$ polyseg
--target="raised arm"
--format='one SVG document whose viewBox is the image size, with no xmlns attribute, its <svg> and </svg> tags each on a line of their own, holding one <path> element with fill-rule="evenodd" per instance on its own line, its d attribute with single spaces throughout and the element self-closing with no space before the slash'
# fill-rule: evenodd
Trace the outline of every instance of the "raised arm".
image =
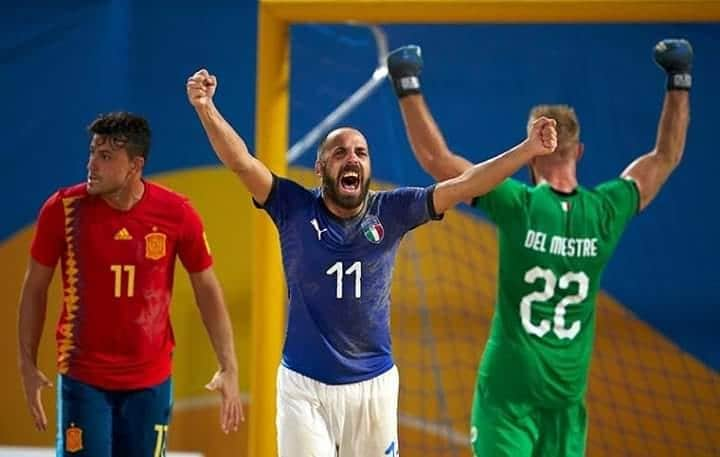
<svg viewBox="0 0 720 457">
<path fill-rule="evenodd" d="M 189 78 L 186 86 L 188 98 L 195 110 L 218 157 L 225 166 L 236 173 L 258 203 L 264 204 L 268 197 L 272 186 L 272 175 L 270 171 L 265 165 L 250 154 L 244 141 L 227 121 L 223 117 L 214 104 L 213 98 L 217 85 L 217 79 L 206 70 L 201 69 Z"/>
<path fill-rule="evenodd" d="M 472 166 L 464 171 L 461 175 L 439 183 L 436 187 L 433 197 L 434 208 L 437 213 L 442 213 L 461 202 L 470 200 L 478 196 L 484 195 L 531 160 L 535 156 L 552 153 L 557 146 L 556 120 L 540 117 L 534 121 L 529 131 L 527 139 L 513 148 L 491 159 Z"/>
<path fill-rule="evenodd" d="M 473 166 L 471 162 L 460 156 L 453 153 L 449 148 L 428 107 L 420 90 L 420 83 L 419 78 L 422 68 L 421 49 L 417 46 L 406 46 L 398 49 L 389 54 L 387 62 L 389 72 L 400 106 L 409 142 L 416 158 L 424 170 L 438 181 L 454 178 Z"/>
<path fill-rule="evenodd" d="M 659 42 L 655 47 L 654 56 L 656 63 L 667 72 L 667 89 L 659 122 L 655 147 L 648 153 L 636 159 L 623 171 L 622 176 L 632 178 L 637 184 L 640 196 L 640 209 L 647 207 L 657 194 L 681 160 L 684 150 L 689 118 L 689 92 L 691 85 L 691 75 L 693 52 L 690 43 L 685 40 L 670 39 Z"/>
</svg>

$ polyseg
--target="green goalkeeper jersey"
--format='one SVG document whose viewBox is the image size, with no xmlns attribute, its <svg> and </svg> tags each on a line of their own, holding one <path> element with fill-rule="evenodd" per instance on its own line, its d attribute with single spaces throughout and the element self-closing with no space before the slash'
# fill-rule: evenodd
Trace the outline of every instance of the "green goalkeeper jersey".
<svg viewBox="0 0 720 457">
<path fill-rule="evenodd" d="M 578 188 L 571 194 L 558 193 L 545 183 L 531 187 L 509 178 L 488 194 L 475 199 L 474 206 L 484 211 L 498 227 L 499 253 L 498 290 L 490 334 L 479 368 L 479 381 L 490 395 L 497 398 L 549 407 L 566 405 L 582 399 L 586 390 L 595 331 L 596 301 L 603 271 L 611 256 L 627 223 L 638 210 L 639 194 L 634 181 L 618 178 L 592 189 Z"/>
</svg>

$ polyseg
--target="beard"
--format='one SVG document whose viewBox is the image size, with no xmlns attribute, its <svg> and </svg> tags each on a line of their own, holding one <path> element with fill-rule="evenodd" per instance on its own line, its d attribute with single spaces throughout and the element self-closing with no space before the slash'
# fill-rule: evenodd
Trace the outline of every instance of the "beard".
<svg viewBox="0 0 720 457">
<path fill-rule="evenodd" d="M 334 177 L 329 174 L 326 169 L 323 169 L 321 184 L 323 195 L 335 204 L 344 209 L 349 210 L 355 209 L 363 204 L 369 191 L 370 177 L 360 182 L 360 193 L 356 195 L 343 195 L 340 190 L 340 186 L 337 177 Z"/>
<path fill-rule="evenodd" d="M 92 195 L 103 196 L 110 196 L 118 193 L 122 191 L 126 184 L 126 182 L 109 182 L 106 180 L 100 180 L 102 181 L 91 183 L 86 183 L 86 187 L 88 194 Z"/>
<path fill-rule="evenodd" d="M 103 196 L 112 193 L 118 189 L 108 188 L 108 184 L 105 182 L 95 182 L 93 183 L 86 183 L 87 191 L 89 195 Z"/>
<path fill-rule="evenodd" d="M 119 194 L 127 187 L 131 177 L 129 172 L 126 173 L 124 178 L 114 175 L 100 177 L 97 181 L 93 182 L 87 181 L 86 186 L 89 195 L 108 197 Z"/>
</svg>

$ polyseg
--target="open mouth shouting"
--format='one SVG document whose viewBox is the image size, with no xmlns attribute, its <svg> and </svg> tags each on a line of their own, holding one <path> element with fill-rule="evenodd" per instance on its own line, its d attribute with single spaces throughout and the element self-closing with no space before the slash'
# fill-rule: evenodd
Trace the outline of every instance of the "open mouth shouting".
<svg viewBox="0 0 720 457">
<path fill-rule="evenodd" d="M 369 191 L 369 178 L 365 177 L 364 170 L 361 164 L 353 163 L 344 165 L 336 175 L 331 175 L 327 173 L 327 168 L 323 169 L 322 180 L 322 184 L 324 196 L 337 205 L 344 209 L 351 210 L 361 207 Z"/>
<path fill-rule="evenodd" d="M 340 193 L 355 195 L 359 194 L 362 190 L 361 169 L 356 166 L 348 166 L 340 173 L 337 181 Z"/>
</svg>

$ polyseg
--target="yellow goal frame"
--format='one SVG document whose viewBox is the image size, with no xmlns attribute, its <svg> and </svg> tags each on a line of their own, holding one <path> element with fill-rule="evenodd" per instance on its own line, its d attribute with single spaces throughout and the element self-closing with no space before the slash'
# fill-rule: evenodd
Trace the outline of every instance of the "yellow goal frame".
<svg viewBox="0 0 720 457">
<path fill-rule="evenodd" d="M 579 22 L 608 23 L 637 22 L 720 22 L 720 1 L 714 0 L 258 0 L 257 68 L 256 79 L 256 129 L 255 143 L 259 158 L 277 174 L 283 175 L 287 172 L 289 83 L 289 25 L 296 23 L 343 23 L 349 21 L 372 23 L 571 23 Z M 269 218 L 259 213 L 254 217 L 251 346 L 250 381 L 249 456 L 268 457 L 277 455 L 275 431 L 275 382 L 282 344 L 285 318 L 284 281 L 277 234 Z"/>
</svg>

